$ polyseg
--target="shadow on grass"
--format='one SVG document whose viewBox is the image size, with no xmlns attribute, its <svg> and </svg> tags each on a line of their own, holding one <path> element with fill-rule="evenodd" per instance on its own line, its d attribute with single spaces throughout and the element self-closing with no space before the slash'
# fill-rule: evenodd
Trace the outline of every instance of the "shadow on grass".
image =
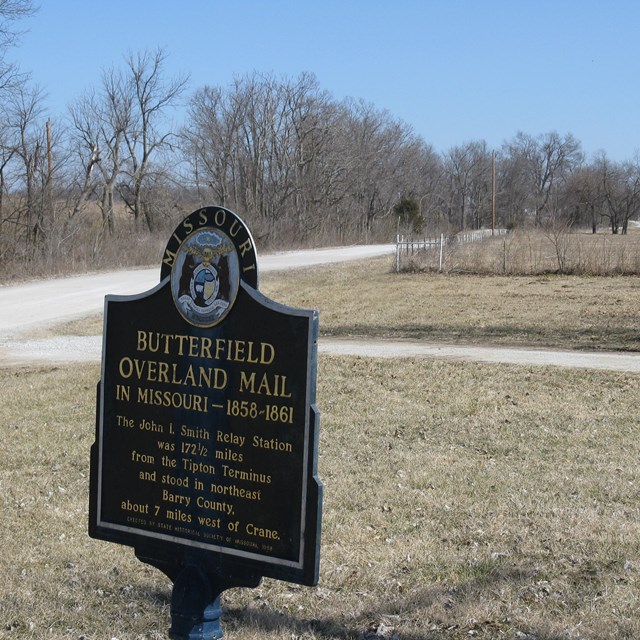
<svg viewBox="0 0 640 640">
<path fill-rule="evenodd" d="M 566 329 L 562 327 L 555 327 L 552 333 L 546 328 L 531 326 L 489 325 L 490 326 L 457 328 L 427 325 L 404 324 L 393 327 L 363 324 L 347 325 L 320 330 L 323 337 L 367 338 L 417 340 L 450 344 L 485 345 L 489 344 L 516 347 L 550 348 L 568 350 L 617 351 L 640 352 L 640 341 L 637 330 L 630 327 L 603 327 L 584 329 Z"/>
<path fill-rule="evenodd" d="M 535 580 L 538 572 L 513 569 L 494 569 L 453 587 L 445 585 L 429 586 L 380 601 L 377 605 L 353 614 L 346 612 L 342 615 L 313 619 L 306 619 L 287 612 L 273 610 L 269 608 L 226 608 L 223 617 L 223 626 L 230 637 L 234 630 L 243 628 L 258 635 L 286 631 L 294 638 L 308 637 L 333 638 L 341 640 L 440 640 L 444 637 L 451 638 L 467 638 L 473 635 L 490 638 L 512 633 L 525 640 L 557 640 L 558 636 L 512 620 L 509 612 L 502 613 L 492 620 L 476 621 L 470 625 L 474 606 L 487 602 L 486 592 L 491 593 L 505 584 L 515 585 L 520 589 L 525 588 Z M 422 633 L 405 633 L 400 629 L 406 625 L 407 620 L 412 626 L 421 625 L 427 628 Z"/>
</svg>

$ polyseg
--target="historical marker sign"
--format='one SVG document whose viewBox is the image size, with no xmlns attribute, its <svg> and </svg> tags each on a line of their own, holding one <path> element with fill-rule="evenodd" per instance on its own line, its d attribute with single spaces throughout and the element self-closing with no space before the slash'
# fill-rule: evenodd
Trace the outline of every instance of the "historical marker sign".
<svg viewBox="0 0 640 640">
<path fill-rule="evenodd" d="M 318 414 L 315 404 L 317 313 L 276 304 L 258 292 L 258 268 L 253 240 L 244 223 L 228 209 L 212 207 L 197 211 L 185 219 L 170 238 L 164 255 L 159 286 L 138 296 L 106 296 L 102 372 L 98 394 L 96 435 L 91 464 L 90 534 L 94 537 L 133 546 L 140 558 L 164 570 L 174 581 L 195 571 L 217 590 L 243 584 L 255 584 L 262 575 L 310 585 L 317 583 L 322 485 L 316 477 Z M 175 619 L 172 636 L 182 637 Z M 184 594 L 193 587 L 182 585 Z"/>
</svg>

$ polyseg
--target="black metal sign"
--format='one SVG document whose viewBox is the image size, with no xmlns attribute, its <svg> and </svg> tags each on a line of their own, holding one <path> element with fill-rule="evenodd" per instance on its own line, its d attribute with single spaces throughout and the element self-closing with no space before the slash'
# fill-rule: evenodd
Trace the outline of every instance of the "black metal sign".
<svg viewBox="0 0 640 640">
<path fill-rule="evenodd" d="M 140 558 L 160 568 L 174 580 L 194 570 L 217 591 L 230 586 L 255 583 L 262 575 L 312 585 L 318 580 L 320 523 L 322 486 L 316 475 L 318 415 L 315 405 L 317 312 L 289 308 L 268 299 L 258 292 L 258 270 L 254 242 L 245 224 L 228 209 L 213 207 L 196 211 L 181 223 L 169 240 L 162 263 L 160 285 L 137 296 L 106 296 L 102 372 L 98 395 L 96 435 L 91 464 L 90 535 L 132 546 Z M 182 637 L 176 619 L 172 628 L 174 637 Z"/>
</svg>

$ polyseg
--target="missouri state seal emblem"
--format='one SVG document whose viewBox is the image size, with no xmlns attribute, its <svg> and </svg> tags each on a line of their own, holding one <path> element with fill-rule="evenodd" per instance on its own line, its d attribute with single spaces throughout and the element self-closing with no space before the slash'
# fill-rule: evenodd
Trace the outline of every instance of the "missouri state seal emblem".
<svg viewBox="0 0 640 640">
<path fill-rule="evenodd" d="M 236 214 L 223 207 L 203 207 L 184 218 L 174 231 L 167 244 L 162 261 L 160 281 L 170 281 L 170 291 L 179 314 L 192 325 L 203 328 L 215 327 L 227 317 L 233 306 L 241 286 L 258 290 L 257 256 L 254 241 L 248 228 Z"/>
<path fill-rule="evenodd" d="M 189 323 L 201 327 L 211 327 L 221 322 L 229 312 L 235 300 L 238 290 L 240 278 L 239 262 L 236 248 L 227 235 L 219 229 L 204 228 L 194 232 L 183 241 L 176 254 L 171 273 L 171 288 L 174 301 L 179 312 Z"/>
</svg>

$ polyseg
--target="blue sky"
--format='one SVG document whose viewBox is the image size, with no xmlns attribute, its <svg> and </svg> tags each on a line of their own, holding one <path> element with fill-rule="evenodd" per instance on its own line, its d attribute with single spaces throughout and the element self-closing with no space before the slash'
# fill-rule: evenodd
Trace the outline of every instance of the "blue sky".
<svg viewBox="0 0 640 640">
<path fill-rule="evenodd" d="M 635 0 L 250 0 L 41 0 L 39 13 L 19 25 L 27 31 L 10 55 L 47 94 L 47 107 L 52 117 L 63 115 L 67 106 L 89 88 L 99 86 L 101 70 L 122 63 L 125 53 L 163 47 L 168 55 L 168 73 L 190 73 L 190 91 L 208 84 L 225 86 L 236 76 L 256 71 L 294 78 L 303 71 L 315 73 L 321 86 L 339 100 L 347 96 L 362 98 L 407 123 L 439 152 L 472 140 L 485 140 L 494 149 L 520 131 L 533 135 L 554 131 L 579 138 L 587 155 L 604 149 L 612 160 L 631 159 L 640 146 L 640 3 Z"/>
</svg>

